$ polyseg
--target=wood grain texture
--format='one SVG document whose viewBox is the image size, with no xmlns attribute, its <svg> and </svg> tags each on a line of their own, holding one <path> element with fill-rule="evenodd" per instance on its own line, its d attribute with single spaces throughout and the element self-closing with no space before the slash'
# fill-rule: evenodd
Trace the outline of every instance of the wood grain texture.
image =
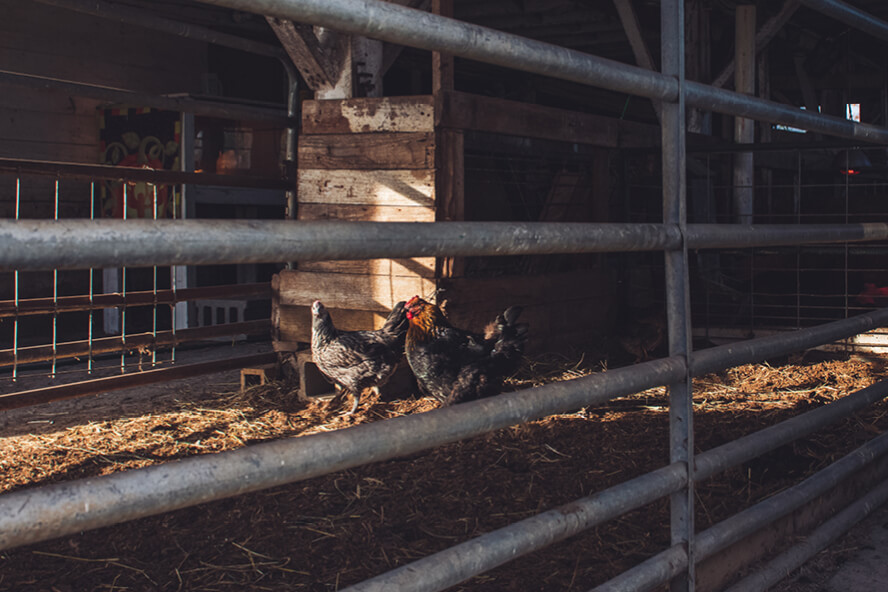
<svg viewBox="0 0 888 592">
<path fill-rule="evenodd" d="M 298 173 L 298 198 L 300 204 L 309 203 L 394 206 L 424 206 L 433 207 L 435 202 L 435 171 L 431 169 L 382 170 L 322 169 L 301 169 Z"/>
<path fill-rule="evenodd" d="M 435 139 L 433 133 L 380 133 L 378 134 L 352 134 L 306 135 L 300 137 L 298 152 L 298 167 L 306 169 L 431 169 L 434 165 Z"/>
<path fill-rule="evenodd" d="M 279 299 L 281 306 L 310 306 L 314 300 L 322 300 L 328 307 L 335 308 L 381 312 L 387 314 L 397 301 L 406 300 L 415 295 L 431 294 L 434 290 L 434 282 L 426 278 L 411 277 L 313 272 L 298 270 L 284 270 L 279 274 Z"/>
<path fill-rule="evenodd" d="M 347 99 L 339 100 L 305 101 L 302 105 L 303 134 L 313 134 L 372 133 L 393 132 L 434 132 L 434 112 L 432 96 L 416 96 Z"/>
</svg>

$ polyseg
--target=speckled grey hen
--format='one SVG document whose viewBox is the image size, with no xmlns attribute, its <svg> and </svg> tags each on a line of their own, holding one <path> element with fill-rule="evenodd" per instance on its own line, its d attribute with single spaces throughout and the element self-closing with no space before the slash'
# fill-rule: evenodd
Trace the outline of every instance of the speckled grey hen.
<svg viewBox="0 0 888 592">
<path fill-rule="evenodd" d="M 379 387 L 386 384 L 396 369 L 404 350 L 404 343 L 407 326 L 404 301 L 397 303 L 388 316 L 382 328 L 376 330 L 344 331 L 336 328 L 326 307 L 318 300 L 312 304 L 312 357 L 319 370 L 336 385 L 354 396 L 354 403 L 348 414 L 355 413 L 363 389 Z"/>
</svg>

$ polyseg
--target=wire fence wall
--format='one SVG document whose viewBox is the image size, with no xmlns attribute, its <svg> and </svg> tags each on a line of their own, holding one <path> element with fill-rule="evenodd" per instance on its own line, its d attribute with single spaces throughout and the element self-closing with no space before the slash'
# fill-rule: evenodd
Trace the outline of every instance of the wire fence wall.
<svg viewBox="0 0 888 592">
<path fill-rule="evenodd" d="M 888 274 L 882 265 L 888 250 L 884 245 L 816 245 L 738 249 L 693 253 L 690 260 L 694 327 L 698 336 L 716 339 L 735 339 L 765 331 L 796 329 L 861 313 L 888 304 Z M 781 148 L 777 143 L 755 156 L 766 173 L 759 176 L 755 191 L 755 223 L 800 225 L 829 223 L 888 222 L 888 211 L 882 198 L 888 188 L 883 147 Z M 733 186 L 723 183 L 726 160 L 734 154 L 714 151 L 697 158 L 708 175 L 699 175 L 689 182 L 689 218 L 694 222 L 732 223 Z M 623 164 L 625 215 L 629 221 L 646 222 L 656 218 L 656 206 L 662 189 L 656 175 L 650 175 L 648 155 L 628 156 Z M 648 255 L 637 255 L 632 262 L 633 275 L 648 278 L 662 275 L 662 262 Z M 852 175 L 841 172 L 847 160 L 855 153 L 869 154 L 866 167 Z M 873 351 L 882 351 L 881 339 L 871 338 Z M 636 281 L 632 291 L 645 289 Z"/>
<path fill-rule="evenodd" d="M 0 393 L 11 394 L 51 380 L 52 384 L 60 385 L 119 374 L 171 367 L 176 363 L 177 349 L 217 340 L 270 335 L 267 319 L 246 319 L 246 304 L 270 300 L 270 283 L 183 286 L 186 275 L 184 266 L 121 267 L 35 271 L 19 268 L 0 274 L 7 294 L 0 297 L 0 344 Z M 0 180 L 13 187 L 13 220 L 33 220 L 45 215 L 51 221 L 77 220 L 101 221 L 100 185 L 119 190 L 122 208 L 121 221 L 127 221 L 133 192 L 139 187 L 147 207 L 140 220 L 158 220 L 160 191 L 179 197 L 168 210 L 174 220 L 183 216 L 184 206 L 181 196 L 185 186 L 131 179 L 127 171 L 112 172 L 97 167 L 69 165 L 61 171 L 51 163 L 4 160 Z M 97 171 L 106 178 L 86 179 Z M 287 184 L 275 179 L 282 189 Z M 43 192 L 51 192 L 48 200 Z"/>
<path fill-rule="evenodd" d="M 790 332 L 695 352 L 690 345 L 689 251 L 794 246 L 888 240 L 888 224 L 876 222 L 754 226 L 687 223 L 686 208 L 684 104 L 879 142 L 888 138 L 888 129 L 842 121 L 683 81 L 682 44 L 670 40 L 683 39 L 683 4 L 674 0 L 661 2 L 664 74 L 657 74 L 377 1 L 211 0 L 213 4 L 254 11 L 418 47 L 621 90 L 663 101 L 663 223 L 635 224 L 463 223 L 221 224 L 216 221 L 73 224 L 69 221 L 0 222 L 0 269 L 96 268 L 131 261 L 160 265 L 348 258 L 663 251 L 670 356 L 643 364 L 424 413 L 301 438 L 276 441 L 95 479 L 15 492 L 0 497 L 0 548 L 6 548 L 320 475 L 421 450 L 662 385 L 670 386 L 670 462 L 667 466 L 565 506 L 526 519 L 356 585 L 351 590 L 440 590 L 667 495 L 672 501 L 672 540 L 669 547 L 597 589 L 602 590 L 648 590 L 670 582 L 674 590 L 694 590 L 694 565 L 806 503 L 854 471 L 869 467 L 888 450 L 888 436 L 880 435 L 810 479 L 703 532 L 695 532 L 693 521 L 694 482 L 748 460 L 840 419 L 887 396 L 888 384 L 882 382 L 837 402 L 711 450 L 694 454 L 690 378 L 709 372 L 796 351 L 858 334 L 888 323 L 887 308 Z M 815 543 L 793 547 L 769 566 L 738 583 L 736 589 L 763 590 L 888 498 L 888 487 L 882 483 L 814 532 Z M 177 241 L 178 249 L 160 248 L 146 257 L 137 246 L 147 237 Z"/>
</svg>

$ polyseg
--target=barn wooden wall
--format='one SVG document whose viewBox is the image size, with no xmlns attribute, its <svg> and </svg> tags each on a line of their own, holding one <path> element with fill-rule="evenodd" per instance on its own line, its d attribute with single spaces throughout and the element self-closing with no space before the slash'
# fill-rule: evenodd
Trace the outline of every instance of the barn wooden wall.
<svg viewBox="0 0 888 592">
<path fill-rule="evenodd" d="M 0 70 L 150 93 L 194 93 L 201 91 L 202 77 L 207 70 L 207 44 L 28 1 L 0 0 Z M 98 101 L 51 90 L 35 89 L 0 83 L 0 157 L 96 164 L 100 157 Z M 55 209 L 55 180 L 47 177 L 23 176 L 20 184 L 21 218 L 51 218 Z M 62 180 L 59 184 L 59 218 L 84 217 L 89 215 L 90 187 L 87 182 Z M 0 175 L 0 217 L 14 217 L 16 184 L 14 175 Z M 46 272 L 21 282 L 22 297 L 51 295 L 51 276 Z M 63 294 L 86 293 L 80 275 L 69 273 L 61 276 Z M 12 282 L 0 280 L 0 299 L 12 298 Z"/>
<path fill-rule="evenodd" d="M 150 93 L 195 93 L 201 90 L 202 76 L 207 70 L 206 44 L 32 2 L 0 0 L 0 69 L 15 72 Z M 96 111 L 99 101 L 50 90 L 39 90 L 3 84 L 0 92 L 0 157 L 72 162 L 97 163 L 99 156 L 99 128 Z M 22 217 L 50 217 L 53 213 L 53 181 L 29 178 L 22 185 Z M 89 184 L 68 182 L 59 187 L 63 217 L 88 214 Z M 0 176 L 0 217 L 13 216 L 14 185 L 12 177 Z"/>
<path fill-rule="evenodd" d="M 435 158 L 436 144 L 432 98 L 426 96 L 303 102 L 303 129 L 298 146 L 298 220 L 342 220 L 428 222 L 435 221 Z M 417 294 L 430 295 L 435 289 L 435 258 L 416 258 L 403 260 L 299 262 L 297 270 L 281 272 L 272 286 L 278 300 L 274 308 L 277 348 L 284 350 L 296 349 L 299 343 L 310 341 L 310 304 L 318 298 L 326 303 L 336 326 L 348 330 L 378 328 L 395 303 Z"/>
</svg>

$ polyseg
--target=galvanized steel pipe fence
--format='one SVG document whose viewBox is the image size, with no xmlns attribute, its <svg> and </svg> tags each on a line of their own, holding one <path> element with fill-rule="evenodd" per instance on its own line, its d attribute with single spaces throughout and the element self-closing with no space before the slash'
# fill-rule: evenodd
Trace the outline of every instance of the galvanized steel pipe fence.
<svg viewBox="0 0 888 592">
<path fill-rule="evenodd" d="M 646 590 L 672 580 L 674 589 L 694 590 L 694 565 L 817 496 L 888 451 L 888 439 L 883 435 L 791 489 L 697 534 L 693 524 L 693 484 L 698 481 L 846 417 L 888 395 L 888 383 L 882 382 L 827 406 L 694 456 L 691 377 L 812 347 L 888 324 L 888 308 L 788 334 L 691 352 L 687 279 L 687 250 L 888 239 L 888 225 L 864 224 L 794 227 L 687 225 L 685 210 L 684 105 L 776 122 L 843 137 L 887 142 L 888 129 L 836 119 L 683 80 L 682 43 L 683 6 L 675 0 L 662 0 L 663 75 L 375 0 L 208 0 L 214 4 L 276 16 L 652 98 L 663 102 L 664 224 L 431 223 L 427 224 L 167 221 L 128 223 L 77 221 L 0 221 L 0 269 L 51 269 L 128 264 L 178 264 L 426 256 L 497 255 L 659 250 L 666 252 L 670 357 L 638 365 L 416 415 L 295 439 L 276 441 L 102 477 L 25 490 L 0 496 L 0 548 L 8 548 L 308 478 L 425 449 L 662 385 L 670 387 L 670 464 L 563 507 L 521 521 L 353 586 L 351 590 L 441 590 L 525 554 L 668 495 L 672 500 L 672 540 L 668 549 L 602 586 L 600 590 Z M 817 530 L 816 544 L 791 549 L 757 579 L 739 582 L 743 590 L 763 590 L 781 569 L 797 564 L 885 500 L 887 488 L 882 485 Z M 137 247 L 145 240 L 162 247 L 147 258 Z"/>
</svg>

